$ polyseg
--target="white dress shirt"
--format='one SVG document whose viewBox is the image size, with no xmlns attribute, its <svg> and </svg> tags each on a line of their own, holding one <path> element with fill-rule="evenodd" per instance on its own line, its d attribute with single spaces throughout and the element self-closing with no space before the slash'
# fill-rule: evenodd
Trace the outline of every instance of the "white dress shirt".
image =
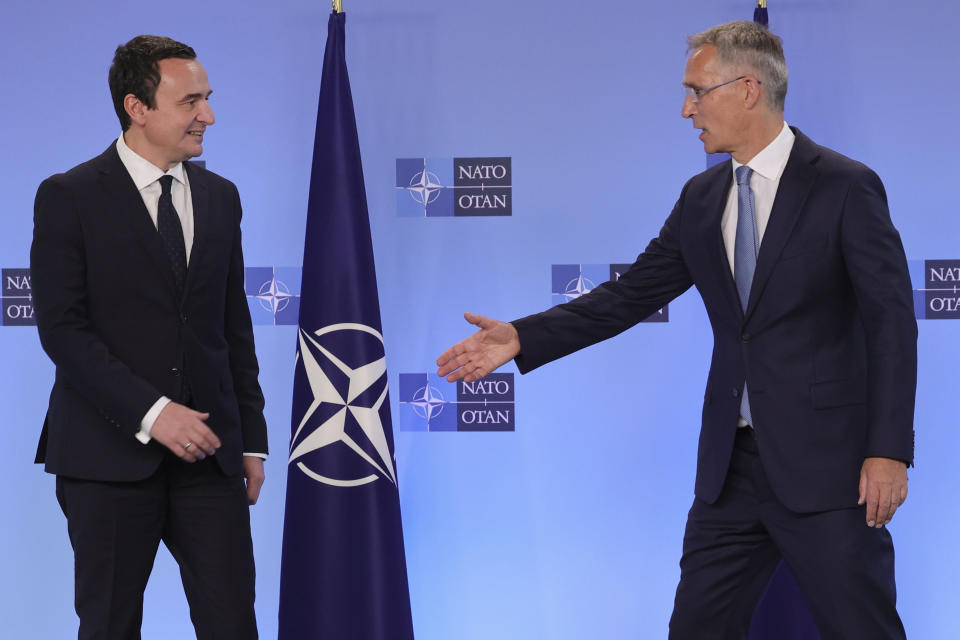
<svg viewBox="0 0 960 640">
<path fill-rule="evenodd" d="M 778 136 L 745 165 L 753 170 L 750 179 L 750 184 L 754 197 L 755 211 L 759 241 L 762 242 L 782 174 L 794 144 L 795 136 L 785 121 L 783 127 Z M 731 272 L 734 270 L 735 241 L 738 218 L 738 191 L 735 172 L 742 164 L 732 159 L 731 181 L 732 185 L 721 220 L 722 235 Z"/>
<path fill-rule="evenodd" d="M 169 170 L 165 172 L 129 148 L 122 135 L 117 138 L 116 148 L 121 161 L 132 179 L 142 198 L 145 206 L 155 227 L 157 226 L 159 198 L 162 190 L 159 179 L 165 175 L 173 176 L 171 195 L 174 208 L 178 215 L 184 235 L 187 265 L 189 264 L 194 232 L 192 199 L 188 180 L 182 164 L 178 163 Z M 145 445 L 151 440 L 150 432 L 155 421 L 161 412 L 172 399 L 162 395 L 152 406 L 143 417 L 136 438 Z"/>
</svg>

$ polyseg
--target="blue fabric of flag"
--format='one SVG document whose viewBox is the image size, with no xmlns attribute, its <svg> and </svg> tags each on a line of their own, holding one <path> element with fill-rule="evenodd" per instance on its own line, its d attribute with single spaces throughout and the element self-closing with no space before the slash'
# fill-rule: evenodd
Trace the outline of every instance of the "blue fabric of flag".
<svg viewBox="0 0 960 640">
<path fill-rule="evenodd" d="M 356 123 L 345 58 L 345 13 L 330 15 L 322 72 L 308 205 L 294 383 L 280 588 L 278 640 L 344 639 L 359 640 L 405 640 L 413 638 L 383 340 L 370 229 Z"/>
</svg>

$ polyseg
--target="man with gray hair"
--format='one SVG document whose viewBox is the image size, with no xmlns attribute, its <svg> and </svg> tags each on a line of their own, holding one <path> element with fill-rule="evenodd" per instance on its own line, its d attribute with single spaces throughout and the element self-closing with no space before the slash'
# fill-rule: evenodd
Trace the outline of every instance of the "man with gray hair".
<svg viewBox="0 0 960 640">
<path fill-rule="evenodd" d="M 745 638 L 754 608 L 781 558 L 795 574 L 823 639 L 900 639 L 906 636 L 895 606 L 894 554 L 887 525 L 907 495 L 907 467 L 912 464 L 917 332 L 908 269 L 899 235 L 891 222 L 883 184 L 870 168 L 815 143 L 782 119 L 788 72 L 779 37 L 751 22 L 732 22 L 692 36 L 683 82 L 686 92 L 681 115 L 692 120 L 707 153 L 729 153 L 733 158 L 689 179 L 661 230 L 625 274 L 577 299 L 511 323 L 465 314 L 480 329 L 438 357 L 439 375 L 471 382 L 513 359 L 522 373 L 628 329 L 694 285 L 705 303 L 715 340 L 703 407 L 694 501 L 689 513 L 669 638 L 674 639 Z"/>
</svg>

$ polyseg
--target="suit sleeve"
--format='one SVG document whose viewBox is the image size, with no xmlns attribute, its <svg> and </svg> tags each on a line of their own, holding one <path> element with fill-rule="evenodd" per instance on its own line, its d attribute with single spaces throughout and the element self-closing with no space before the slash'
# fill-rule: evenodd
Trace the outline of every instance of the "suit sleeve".
<svg viewBox="0 0 960 640">
<path fill-rule="evenodd" d="M 913 422 L 917 373 L 917 326 L 914 314 L 912 288 L 905 256 L 899 234 L 891 222 L 884 187 L 876 174 L 868 170 L 851 187 L 845 203 L 841 234 L 842 250 L 859 308 L 867 343 L 868 434 L 865 452 L 866 457 L 889 457 L 912 464 L 914 451 Z"/>
<path fill-rule="evenodd" d="M 654 238 L 627 271 L 618 280 L 604 283 L 583 296 L 545 311 L 512 322 L 519 334 L 521 350 L 515 361 L 521 373 L 526 373 L 549 362 L 616 335 L 642 321 L 688 289 L 693 282 L 684 260 L 681 239 L 682 213 L 686 186 L 672 212 L 664 224 L 658 237 Z"/>
<path fill-rule="evenodd" d="M 30 262 L 34 306 L 41 345 L 57 367 L 57 375 L 96 406 L 107 421 L 132 437 L 140 428 L 141 419 L 162 394 L 111 354 L 90 323 L 87 304 L 85 248 L 81 223 L 71 189 L 60 176 L 54 176 L 41 183 L 35 200 L 34 231 Z"/>
<path fill-rule="evenodd" d="M 268 454 L 267 427 L 263 414 L 264 398 L 258 381 L 259 367 L 255 352 L 252 323 L 244 289 L 244 265 L 240 224 L 242 212 L 239 196 L 234 185 L 233 192 L 236 215 L 232 252 L 227 284 L 225 318 L 225 336 L 229 347 L 230 369 L 239 408 L 244 453 Z"/>
</svg>

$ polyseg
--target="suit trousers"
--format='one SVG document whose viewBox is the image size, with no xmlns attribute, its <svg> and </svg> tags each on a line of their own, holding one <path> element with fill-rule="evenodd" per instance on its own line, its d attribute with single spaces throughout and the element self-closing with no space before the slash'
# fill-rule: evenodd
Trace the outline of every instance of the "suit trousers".
<svg viewBox="0 0 960 640">
<path fill-rule="evenodd" d="M 258 638 L 254 611 L 255 575 L 247 497 L 243 478 L 224 476 L 213 456 L 192 464 L 184 462 L 168 452 L 158 470 L 145 480 L 134 482 L 100 482 L 57 476 L 57 498 L 66 517 L 70 539 L 75 553 L 75 608 L 80 619 L 79 640 L 139 640 L 144 592 L 161 539 L 178 563 L 192 621 L 198 640 L 250 640 Z"/>
<path fill-rule="evenodd" d="M 866 527 L 864 507 L 809 513 L 796 513 L 783 506 L 771 491 L 752 429 L 740 427 L 722 493 L 716 502 L 710 505 L 696 498 L 689 512 L 680 564 L 681 574 L 670 624 L 669 640 L 746 640 L 753 611 L 781 558 L 793 572 L 811 610 L 822 640 L 904 640 L 905 632 L 895 606 L 894 551 L 889 530 Z"/>
</svg>

